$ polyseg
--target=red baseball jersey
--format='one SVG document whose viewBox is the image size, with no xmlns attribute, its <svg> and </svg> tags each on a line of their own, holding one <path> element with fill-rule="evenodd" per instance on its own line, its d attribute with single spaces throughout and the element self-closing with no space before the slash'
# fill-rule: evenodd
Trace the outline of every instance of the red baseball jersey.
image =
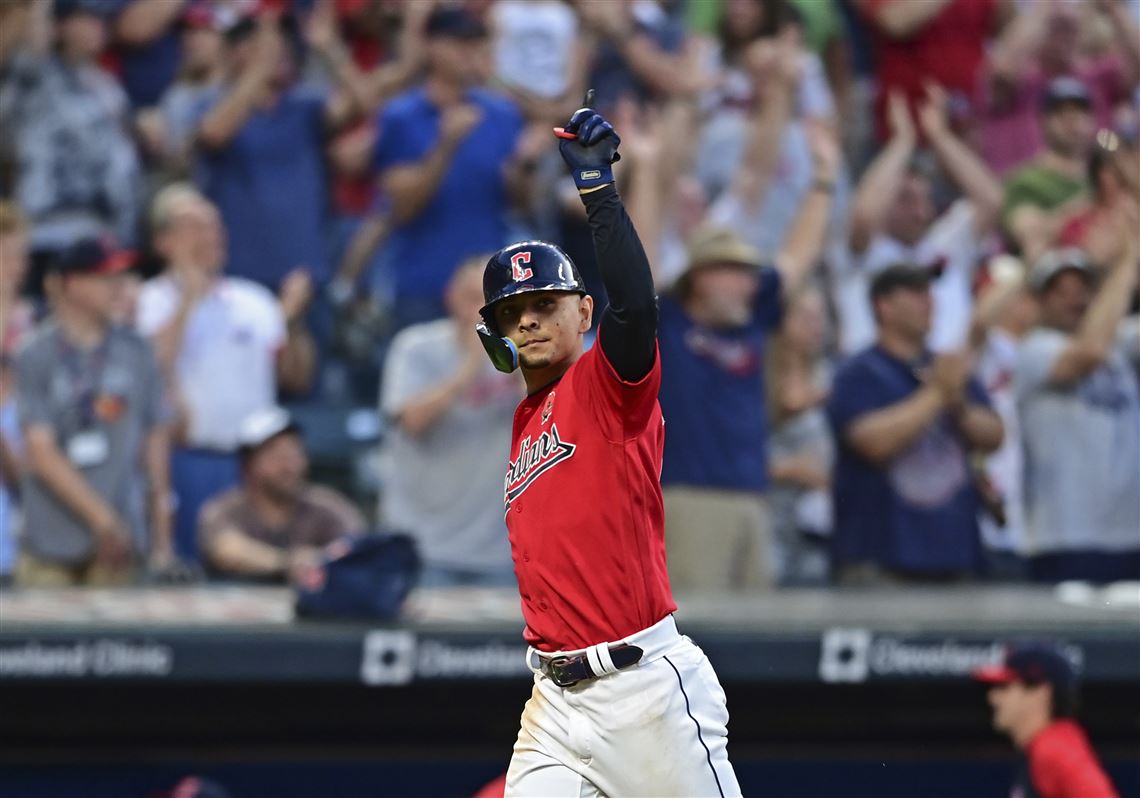
<svg viewBox="0 0 1140 798">
<path fill-rule="evenodd" d="M 560 379 L 523 400 L 515 412 L 510 461 L 505 481 L 505 512 L 526 627 L 523 636 L 532 645 L 543 651 L 570 650 L 619 639 L 652 625 L 676 609 L 668 581 L 664 536 L 664 516 L 660 480 L 664 438 L 663 419 L 657 399 L 660 382 L 659 355 L 650 373 L 636 384 L 622 381 L 597 344 L 581 356 Z"/>
</svg>

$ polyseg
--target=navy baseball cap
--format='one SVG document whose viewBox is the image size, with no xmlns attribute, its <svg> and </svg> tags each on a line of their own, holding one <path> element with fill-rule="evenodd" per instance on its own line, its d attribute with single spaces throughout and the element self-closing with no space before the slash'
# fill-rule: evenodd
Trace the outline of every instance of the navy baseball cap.
<svg viewBox="0 0 1140 798">
<path fill-rule="evenodd" d="M 1055 78 L 1049 82 L 1042 97 L 1041 106 L 1043 111 L 1047 113 L 1062 105 L 1071 104 L 1079 105 L 1086 110 L 1092 110 L 1092 99 L 1086 87 L 1082 81 L 1072 76 L 1063 76 Z"/>
<path fill-rule="evenodd" d="M 48 271 L 59 274 L 82 275 L 110 275 L 127 271 L 135 265 L 138 259 L 135 251 L 117 248 L 109 239 L 88 238 L 79 240 L 59 253 L 47 266 Z"/>
<path fill-rule="evenodd" d="M 53 7 L 53 14 L 56 19 L 62 19 L 78 13 L 85 13 L 106 19 L 112 16 L 116 10 L 116 4 L 110 0 L 55 0 Z"/>
<path fill-rule="evenodd" d="M 973 672 L 975 680 L 988 684 L 999 685 L 1019 682 L 1028 685 L 1051 684 L 1057 694 L 1072 692 L 1079 682 L 1076 670 L 1070 661 L 1060 649 L 1053 645 L 1044 643 L 1026 643 L 1009 647 L 1001 664 L 980 667 Z"/>
<path fill-rule="evenodd" d="M 463 8 L 449 7 L 439 7 L 432 12 L 427 21 L 425 31 L 428 37 L 447 37 L 463 39 L 481 39 L 488 35 L 487 28 L 479 18 Z"/>
</svg>

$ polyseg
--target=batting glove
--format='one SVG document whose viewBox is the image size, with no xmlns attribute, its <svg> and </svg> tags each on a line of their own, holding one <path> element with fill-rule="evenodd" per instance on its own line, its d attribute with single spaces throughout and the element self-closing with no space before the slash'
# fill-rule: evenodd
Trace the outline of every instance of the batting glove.
<svg viewBox="0 0 1140 798">
<path fill-rule="evenodd" d="M 620 144 L 620 138 L 611 124 L 591 107 L 594 93 L 592 89 L 587 92 L 583 107 L 576 111 L 564 127 L 554 129 L 555 135 L 560 138 L 559 147 L 562 157 L 570 168 L 575 183 L 579 189 L 590 189 L 613 182 L 612 165 L 620 159 L 617 149 Z"/>
</svg>

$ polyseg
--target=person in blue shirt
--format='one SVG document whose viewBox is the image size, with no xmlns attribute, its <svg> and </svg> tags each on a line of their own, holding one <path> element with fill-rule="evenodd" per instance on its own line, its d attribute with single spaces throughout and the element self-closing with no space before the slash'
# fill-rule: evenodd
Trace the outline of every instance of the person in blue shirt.
<svg viewBox="0 0 1140 798">
<path fill-rule="evenodd" d="M 992 452 L 1000 445 L 1004 430 L 981 385 L 971 377 L 967 355 L 953 352 L 932 356 L 925 343 L 930 330 L 932 305 L 929 270 L 899 263 L 876 274 L 870 289 L 878 333 L 876 343 L 848 360 L 836 372 L 827 411 L 839 452 L 833 478 L 835 521 L 832 552 L 835 577 L 840 584 L 874 585 L 961 580 L 975 573 L 982 555 L 977 520 L 978 498 L 969 460 L 972 451 Z"/>
<path fill-rule="evenodd" d="M 207 197 L 219 207 L 229 236 L 227 273 L 256 281 L 276 292 L 287 274 L 303 268 L 319 288 L 329 279 L 325 237 L 328 214 L 328 193 L 324 146 L 328 136 L 361 116 L 368 95 L 355 71 L 336 71 L 341 90 L 329 96 L 312 86 L 296 82 L 300 30 L 296 19 L 265 6 L 253 16 L 243 17 L 225 33 L 232 72 L 227 82 L 204 93 L 197 112 L 195 179 Z M 334 36 L 322 39 L 328 61 L 341 44 Z"/>
<path fill-rule="evenodd" d="M 688 269 L 679 277 L 671 293 L 660 298 L 659 342 L 662 365 L 660 401 L 667 426 L 662 475 L 670 580 L 675 590 L 744 590 L 772 586 L 775 576 L 769 554 L 772 541 L 764 494 L 769 482 L 763 356 L 766 337 L 780 322 L 784 298 L 801 284 L 819 256 L 829 215 L 838 159 L 837 146 L 831 138 L 818 140 L 813 190 L 808 193 L 783 247 L 769 266 L 761 253 L 729 228 L 704 227 L 691 236 Z"/>
<path fill-rule="evenodd" d="M 443 300 L 445 286 L 459 263 L 473 254 L 499 249 L 509 238 L 506 215 L 512 201 L 526 195 L 526 163 L 514 157 L 523 123 L 521 113 L 509 97 L 479 87 L 488 75 L 490 64 L 486 29 L 478 18 L 459 8 L 441 7 L 431 12 L 426 25 L 426 76 L 422 84 L 394 98 L 378 116 L 379 137 L 373 161 L 387 206 L 392 228 L 386 255 L 393 269 L 395 326 L 400 327 L 446 316 Z"/>
</svg>

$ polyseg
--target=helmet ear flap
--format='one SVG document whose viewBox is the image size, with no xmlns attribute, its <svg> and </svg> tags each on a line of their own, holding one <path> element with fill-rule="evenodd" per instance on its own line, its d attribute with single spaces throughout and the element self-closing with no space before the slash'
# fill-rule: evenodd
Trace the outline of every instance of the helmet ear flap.
<svg viewBox="0 0 1140 798">
<path fill-rule="evenodd" d="M 476 331 L 485 350 L 496 369 L 505 373 L 511 373 L 519 367 L 519 357 L 518 350 L 513 341 L 508 338 L 500 336 L 488 326 L 488 322 L 484 320 L 476 323 Z"/>
</svg>

